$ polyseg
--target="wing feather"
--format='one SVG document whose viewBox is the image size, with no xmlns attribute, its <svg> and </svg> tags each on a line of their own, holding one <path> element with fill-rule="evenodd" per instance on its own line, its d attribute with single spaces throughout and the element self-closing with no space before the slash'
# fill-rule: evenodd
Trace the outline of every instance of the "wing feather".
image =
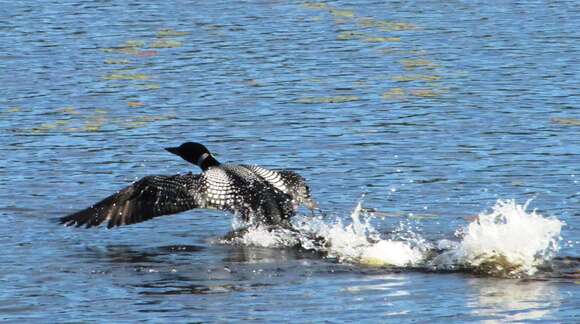
<svg viewBox="0 0 580 324">
<path fill-rule="evenodd" d="M 317 203 L 311 197 L 309 188 L 305 179 L 296 172 L 288 170 L 270 170 L 256 165 L 246 166 L 277 189 L 291 196 L 297 205 L 304 205 L 308 208 L 313 209 L 317 209 L 318 207 Z"/>
<path fill-rule="evenodd" d="M 142 222 L 160 216 L 173 214 L 200 207 L 198 191 L 199 183 L 199 175 L 187 174 L 185 175 L 161 176 L 147 176 L 90 207 L 59 219 L 62 224 L 79 227 L 85 225 L 86 228 L 97 226 L 106 221 L 108 228 Z"/>
</svg>

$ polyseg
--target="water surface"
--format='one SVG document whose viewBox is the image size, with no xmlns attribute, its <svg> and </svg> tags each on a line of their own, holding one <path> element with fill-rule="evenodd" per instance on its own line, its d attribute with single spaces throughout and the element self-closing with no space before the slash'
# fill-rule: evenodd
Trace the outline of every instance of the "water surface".
<svg viewBox="0 0 580 324">
<path fill-rule="evenodd" d="M 204 322 L 236 320 L 318 322 L 370 321 L 538 321 L 576 322 L 579 315 L 580 200 L 579 13 L 576 2 L 392 2 L 358 1 L 308 2 L 263 1 L 252 3 L 231 1 L 139 3 L 69 1 L 21 1 L 3 4 L 0 9 L 0 174 L 0 240 L 4 251 L 0 260 L 0 318 L 12 321 L 133 321 L 140 320 Z M 533 198 L 529 208 L 564 221 L 556 264 L 558 269 L 523 279 L 507 279 L 466 272 L 442 273 L 357 265 L 297 249 L 223 245 L 215 242 L 231 228 L 231 216 L 201 209 L 116 230 L 77 230 L 58 226 L 50 220 L 85 207 L 142 176 L 190 171 L 190 166 L 161 149 L 189 140 L 204 142 L 223 161 L 254 163 L 267 167 L 293 169 L 308 178 L 313 193 L 331 220 L 348 218 L 364 191 L 364 206 L 390 216 L 373 218 L 373 226 L 385 234 L 404 223 L 430 241 L 453 238 L 454 232 L 501 199 L 515 199 L 522 204 Z"/>
</svg>

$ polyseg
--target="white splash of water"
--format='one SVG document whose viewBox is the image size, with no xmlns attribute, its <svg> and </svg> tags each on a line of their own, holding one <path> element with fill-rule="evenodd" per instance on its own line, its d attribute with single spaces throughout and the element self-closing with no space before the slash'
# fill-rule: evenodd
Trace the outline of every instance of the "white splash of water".
<svg viewBox="0 0 580 324">
<path fill-rule="evenodd" d="M 332 225 L 322 223 L 315 227 L 305 228 L 305 230 L 313 230 L 319 236 L 324 237 L 327 243 L 325 247 L 329 257 L 334 257 L 343 262 L 355 263 L 378 266 L 388 265 L 397 266 L 412 266 L 417 264 L 423 260 L 424 249 L 422 245 L 416 243 L 411 240 L 403 240 L 383 239 L 371 224 L 371 217 L 366 217 L 364 221 L 361 221 L 362 206 L 362 201 L 360 201 L 351 215 L 351 223 L 345 226 L 340 220 Z"/>
<path fill-rule="evenodd" d="M 243 245 L 249 246 L 266 247 L 278 248 L 296 246 L 300 243 L 294 232 L 284 229 L 278 228 L 274 229 L 261 226 L 251 228 L 243 235 L 234 239 L 233 242 Z"/>
<path fill-rule="evenodd" d="M 322 219 L 302 216 L 296 228 L 299 232 L 298 234 L 283 230 L 273 230 L 260 227 L 252 228 L 241 237 L 236 239 L 236 242 L 248 245 L 267 247 L 295 246 L 299 240 L 300 246 L 306 249 L 317 250 L 323 252 L 330 258 L 335 258 L 340 262 L 353 263 L 378 266 L 388 265 L 397 266 L 412 266 L 422 261 L 425 248 L 421 248 L 420 241 L 383 239 L 371 224 L 369 216 L 361 222 L 362 206 L 362 201 L 357 204 L 355 209 L 350 216 L 351 220 L 350 224 L 346 225 L 339 219 L 334 222 L 329 222 Z"/>
<path fill-rule="evenodd" d="M 455 234 L 461 238 L 460 242 L 441 241 L 439 247 L 448 250 L 435 258 L 431 263 L 437 268 L 451 269 L 462 268 L 473 269 L 493 275 L 516 277 L 535 274 L 537 267 L 552 259 L 557 254 L 561 227 L 565 224 L 555 218 L 545 218 L 534 210 L 530 212 L 526 211 L 528 204 L 518 205 L 514 200 L 499 200 L 489 213 L 483 213 L 479 215 L 477 220 L 473 221 L 465 228 Z"/>
<path fill-rule="evenodd" d="M 436 249 L 415 231 L 402 224 L 387 239 L 376 230 L 371 223 L 372 218 L 363 213 L 361 200 L 350 216 L 350 223 L 346 224 L 338 218 L 333 222 L 319 217 L 297 216 L 296 231 L 268 228 L 260 226 L 251 228 L 246 232 L 232 241 L 244 245 L 264 247 L 283 247 L 296 246 L 325 253 L 330 258 L 334 258 L 341 262 L 375 266 L 387 266 L 410 267 L 422 266 L 435 269 L 476 271 L 493 275 L 513 277 L 531 275 L 537 271 L 537 267 L 553 258 L 558 250 L 559 237 L 561 228 L 564 224 L 555 218 L 546 218 L 534 211 L 526 211 L 527 205 L 519 205 L 511 200 L 504 201 L 499 200 L 489 213 L 483 213 L 466 227 L 455 232 L 460 241 L 442 240 L 437 243 L 437 249 L 445 251 L 433 257 Z"/>
</svg>

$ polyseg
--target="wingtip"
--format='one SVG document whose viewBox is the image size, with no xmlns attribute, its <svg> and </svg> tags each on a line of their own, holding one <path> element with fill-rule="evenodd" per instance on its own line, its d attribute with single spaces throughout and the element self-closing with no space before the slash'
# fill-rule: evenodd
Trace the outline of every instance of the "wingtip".
<svg viewBox="0 0 580 324">
<path fill-rule="evenodd" d="M 58 225 L 62 225 L 66 226 L 65 221 L 62 219 L 65 217 L 53 217 L 49 219 L 49 221 L 50 223 Z"/>
<path fill-rule="evenodd" d="M 67 227 L 71 226 L 71 220 L 67 217 L 69 216 L 64 216 L 66 217 L 60 217 L 54 220 L 60 225 L 64 225 L 63 226 Z"/>
<path fill-rule="evenodd" d="M 68 220 L 70 221 L 61 221 L 61 223 L 60 224 L 65 227 L 79 227 L 81 224 L 78 223 L 73 220 Z"/>
<path fill-rule="evenodd" d="M 75 216 L 76 214 L 66 216 L 58 218 L 58 223 L 66 227 L 80 227 L 85 224 L 84 223 L 78 220 Z"/>
</svg>

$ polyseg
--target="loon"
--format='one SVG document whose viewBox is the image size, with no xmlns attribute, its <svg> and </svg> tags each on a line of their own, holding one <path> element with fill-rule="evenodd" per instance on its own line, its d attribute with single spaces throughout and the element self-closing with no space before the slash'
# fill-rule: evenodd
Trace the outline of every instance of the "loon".
<svg viewBox="0 0 580 324">
<path fill-rule="evenodd" d="M 203 172 L 199 174 L 188 173 L 168 176 L 160 175 L 147 176 L 139 180 L 88 208 L 60 218 L 60 223 L 71 226 L 91 228 L 106 222 L 108 228 L 142 222 L 160 216 L 174 214 L 197 208 L 215 209 L 230 212 L 241 216 L 244 221 L 250 224 L 280 225 L 284 227 L 290 227 L 289 220 L 296 212 L 301 204 L 313 211 L 318 208 L 316 203 L 310 196 L 310 191 L 304 178 L 295 172 L 287 170 L 271 170 L 255 165 L 220 164 L 205 146 L 199 143 L 187 142 L 177 147 L 170 147 L 166 150 L 201 168 Z"/>
</svg>

